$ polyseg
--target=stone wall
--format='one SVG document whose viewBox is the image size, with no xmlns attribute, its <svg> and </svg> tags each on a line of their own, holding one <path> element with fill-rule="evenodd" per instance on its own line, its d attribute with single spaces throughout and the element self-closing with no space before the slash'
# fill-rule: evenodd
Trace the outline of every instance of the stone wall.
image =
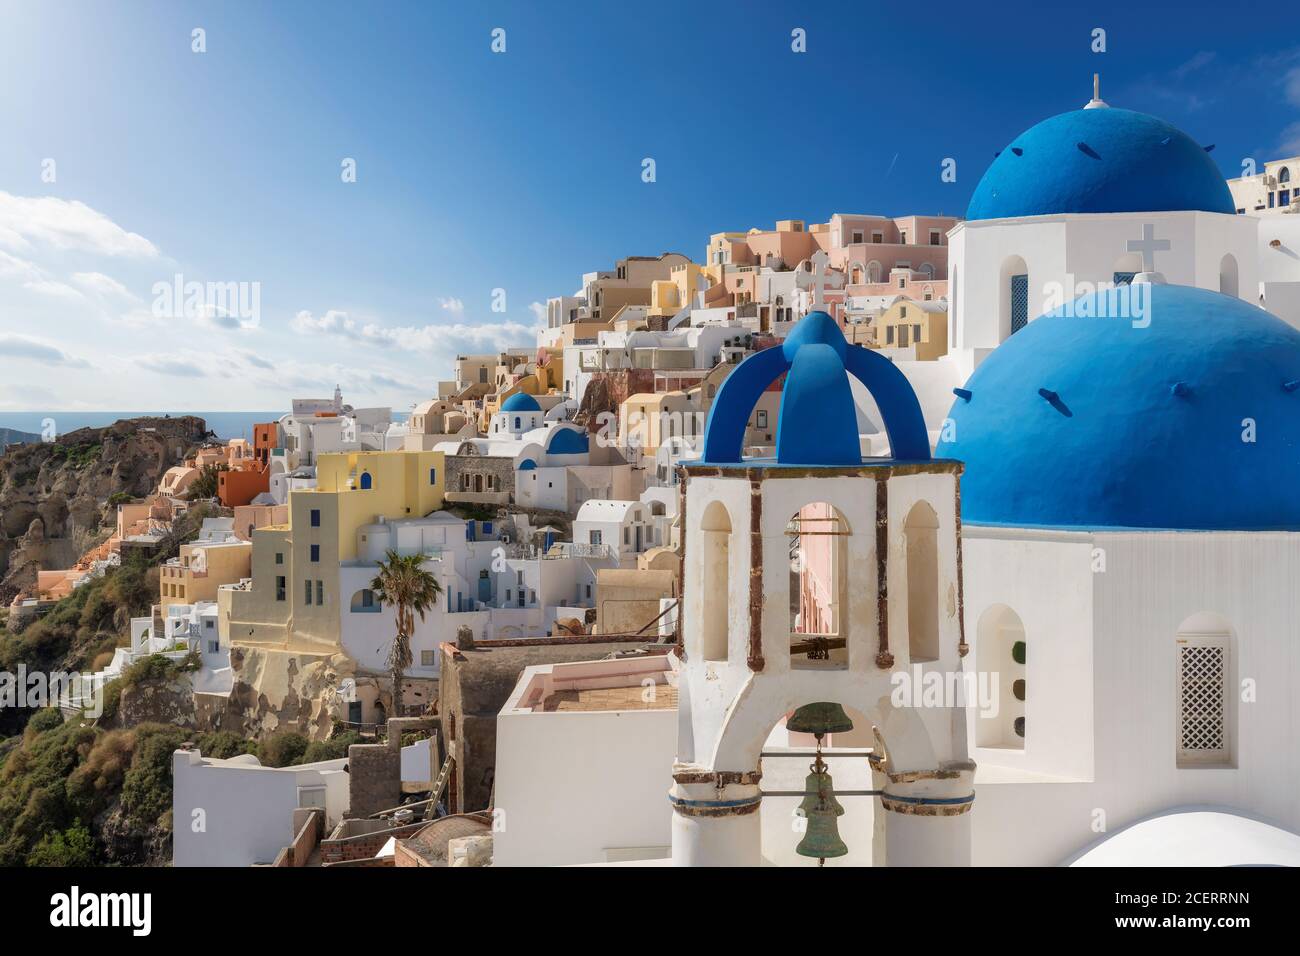
<svg viewBox="0 0 1300 956">
<path fill-rule="evenodd" d="M 400 766 L 400 747 L 396 748 L 383 744 L 354 744 L 349 747 L 348 757 L 349 783 L 349 817 L 364 818 L 380 811 L 395 807 L 401 803 L 402 798 Z"/>
<path fill-rule="evenodd" d="M 426 820 L 400 827 L 391 827 L 349 837 L 327 839 L 320 842 L 321 861 L 325 866 L 353 861 L 371 860 L 380 851 L 390 838 L 395 837 L 401 838 L 413 835 L 429 824 Z"/>
<path fill-rule="evenodd" d="M 515 487 L 514 463 L 512 458 L 483 456 L 471 454 L 447 455 L 444 460 L 445 476 L 445 490 L 448 495 L 467 493 L 469 494 L 492 491 L 507 494 L 513 498 Z M 475 476 L 482 476 L 482 485 L 476 488 L 474 482 Z M 496 486 L 489 489 L 488 477 L 496 478 Z M 468 480 L 468 489 L 462 489 L 462 475 Z"/>
</svg>

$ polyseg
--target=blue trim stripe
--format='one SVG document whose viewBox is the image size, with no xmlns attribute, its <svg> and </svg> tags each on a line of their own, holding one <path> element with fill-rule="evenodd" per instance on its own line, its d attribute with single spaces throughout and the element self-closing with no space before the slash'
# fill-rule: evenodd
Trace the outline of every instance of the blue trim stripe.
<svg viewBox="0 0 1300 956">
<path fill-rule="evenodd" d="M 949 798 L 911 797 L 886 793 L 881 794 L 884 798 L 898 802 L 919 805 L 956 805 L 973 802 L 974 794 L 963 797 Z"/>
<path fill-rule="evenodd" d="M 674 806 L 696 808 L 729 808 L 746 806 L 761 802 L 761 795 L 755 797 L 728 801 L 691 800 L 674 797 L 670 794 L 669 799 Z"/>
</svg>

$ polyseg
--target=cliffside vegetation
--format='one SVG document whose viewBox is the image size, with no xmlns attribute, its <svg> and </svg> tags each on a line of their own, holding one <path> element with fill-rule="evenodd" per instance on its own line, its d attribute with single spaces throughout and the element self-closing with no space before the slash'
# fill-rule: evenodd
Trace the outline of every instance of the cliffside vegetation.
<svg viewBox="0 0 1300 956">
<path fill-rule="evenodd" d="M 243 753 L 255 754 L 266 765 L 279 767 L 347 756 L 347 746 L 361 740 L 354 732 L 346 732 L 329 740 L 310 744 L 299 734 L 278 734 L 259 744 L 227 731 L 202 735 L 169 725 L 147 724 L 124 730 L 103 730 L 78 719 L 64 723 L 56 710 L 41 710 L 31 719 L 23 733 L 0 743 L 0 866 L 169 865 L 171 855 L 173 783 L 171 754 L 185 742 L 194 742 L 205 756 L 228 758 Z"/>
</svg>

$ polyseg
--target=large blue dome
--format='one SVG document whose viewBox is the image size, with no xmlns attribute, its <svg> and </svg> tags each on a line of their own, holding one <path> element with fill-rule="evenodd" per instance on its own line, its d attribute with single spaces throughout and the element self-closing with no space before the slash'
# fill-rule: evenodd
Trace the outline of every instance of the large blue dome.
<svg viewBox="0 0 1300 956">
<path fill-rule="evenodd" d="M 967 210 L 968 221 L 1067 213 L 1106 213 L 1192 210 L 1235 215 L 1235 207 L 1223 176 L 1204 149 L 1179 129 L 1153 116 L 1124 109 L 1101 107 L 1071 111 L 1046 119 L 1018 136 L 995 158 L 974 191 Z"/>
<path fill-rule="evenodd" d="M 1142 284 L 1083 297 L 1070 306 L 1033 321 L 1006 341 L 977 368 L 955 402 L 936 455 L 966 462 L 961 491 L 964 521 L 1021 527 L 1229 530 L 1300 529 L 1300 332 L 1271 314 L 1235 298 L 1196 288 Z M 1083 318 L 1079 314 L 1101 315 L 1111 295 L 1119 313 L 1143 318 Z"/>
</svg>

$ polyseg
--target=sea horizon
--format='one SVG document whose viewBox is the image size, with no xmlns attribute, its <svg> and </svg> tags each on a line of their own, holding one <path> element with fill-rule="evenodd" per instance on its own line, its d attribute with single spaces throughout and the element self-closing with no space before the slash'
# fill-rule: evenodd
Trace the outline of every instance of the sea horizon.
<svg viewBox="0 0 1300 956">
<path fill-rule="evenodd" d="M 138 411 L 8 411 L 0 412 L 0 427 L 35 434 L 43 434 L 45 420 L 53 420 L 56 434 L 64 434 L 86 427 L 105 427 L 123 419 L 147 417 L 173 417 L 195 416 L 204 419 L 208 428 L 221 439 L 244 438 L 252 441 L 254 424 L 277 421 L 288 411 L 188 411 L 166 410 Z M 404 421 L 408 412 L 393 410 L 394 421 Z"/>
</svg>

